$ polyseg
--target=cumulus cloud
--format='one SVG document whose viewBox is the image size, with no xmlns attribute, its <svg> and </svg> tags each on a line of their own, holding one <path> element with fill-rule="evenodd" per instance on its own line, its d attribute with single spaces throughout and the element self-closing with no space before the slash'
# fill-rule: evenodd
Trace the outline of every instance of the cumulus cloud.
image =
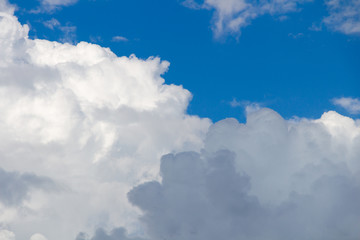
<svg viewBox="0 0 360 240">
<path fill-rule="evenodd" d="M 140 218 L 145 230 L 145 239 L 203 240 L 232 239 L 265 240 L 312 239 L 317 240 L 334 239 L 357 240 L 360 233 L 360 161 L 360 122 L 331 111 L 326 113 L 319 119 L 297 119 L 285 120 L 275 111 L 264 108 L 248 113 L 245 125 L 234 119 L 226 119 L 211 125 L 205 140 L 205 147 L 201 153 L 193 152 L 185 152 L 164 155 L 161 159 L 160 175 L 162 180 L 146 182 L 135 187 L 128 193 L 129 201 L 143 212 Z M 114 239 L 101 229 L 93 237 L 104 236 L 99 239 Z M 126 239 L 121 228 L 121 239 Z"/>
<path fill-rule="evenodd" d="M 210 120 L 186 114 L 187 106 L 192 94 L 181 86 L 166 84 L 162 76 L 168 69 L 169 63 L 154 57 L 140 59 L 133 55 L 129 57 L 118 57 L 109 49 L 85 42 L 75 45 L 38 39 L 33 40 L 28 38 L 28 25 L 21 25 L 13 14 L 13 9 L 5 0 L 0 0 L 0 112 L 0 150 L 1 168 L 5 169 L 5 176 L 20 186 L 17 190 L 24 190 L 17 195 L 10 191 L 0 198 L 10 204 L 12 198 L 22 203 L 24 207 L 18 208 L 3 206 L 0 210 L 0 225 L 8 226 L 16 235 L 17 239 L 28 239 L 37 232 L 49 239 L 56 240 L 72 239 L 81 231 L 90 231 L 96 228 L 123 225 L 132 230 L 135 226 L 137 212 L 127 203 L 126 194 L 134 184 L 158 177 L 158 163 L 160 156 L 171 151 L 190 150 L 200 150 L 203 146 L 203 139 L 210 124 Z M 36 176 L 48 176 L 68 190 L 54 194 L 43 191 L 31 192 L 31 197 L 27 198 L 26 190 L 29 186 L 22 182 L 25 177 L 22 172 L 32 172 Z"/>
<path fill-rule="evenodd" d="M 323 114 L 321 118 L 316 120 L 302 119 L 284 120 L 279 114 L 267 108 L 248 113 L 246 124 L 242 124 L 234 119 L 225 119 L 211 126 L 205 141 L 205 150 L 211 152 L 222 149 L 228 149 L 236 153 L 237 157 L 236 166 L 239 171 L 245 171 L 251 178 L 252 186 L 251 193 L 259 197 L 260 201 L 264 203 L 278 204 L 286 199 L 290 193 L 294 191 L 304 195 L 310 191 L 312 182 L 322 176 L 324 172 L 343 169 L 349 169 L 354 176 L 360 171 L 359 159 L 360 129 L 359 122 L 332 111 Z M 306 175 L 308 177 L 300 177 Z"/>
<path fill-rule="evenodd" d="M 322 20 L 330 29 L 341 32 L 345 34 L 360 34 L 360 0 L 349 0 L 345 1 L 339 0 L 326 0 L 325 3 L 328 9 L 329 15 Z"/>
<path fill-rule="evenodd" d="M 359 114 L 360 112 L 360 100 L 357 98 L 344 97 L 340 98 L 336 98 L 332 99 L 333 104 L 339 106 L 343 108 L 347 111 L 352 114 Z"/>
<path fill-rule="evenodd" d="M 6 230 L 0 230 L 0 239 L 3 240 L 15 240 L 15 234 L 13 232 Z"/>
<path fill-rule="evenodd" d="M 31 240 L 47 240 L 46 237 L 45 237 L 41 234 L 37 234 L 39 233 L 32 235 L 30 239 Z"/>
<path fill-rule="evenodd" d="M 140 59 L 133 55 L 129 57 L 118 57 L 110 49 L 84 42 L 75 45 L 28 38 L 28 26 L 20 24 L 6 1 L 0 0 L 0 137 L 1 183 L 0 212 L 0 236 L 7 240 L 19 239 L 84 240 L 125 239 L 236 239 L 240 238 L 273 240 L 304 239 L 331 239 L 356 240 L 359 235 L 360 130 L 359 121 L 331 111 L 326 113 L 319 119 L 284 119 L 273 110 L 256 107 L 247 112 L 247 122 L 243 124 L 234 119 L 226 119 L 214 124 L 210 120 L 188 115 L 186 110 L 192 94 L 181 86 L 166 84 L 163 77 L 170 64 L 157 58 Z M 61 184 L 67 190 L 51 193 L 54 182 Z M 162 157 L 159 176 L 159 158 L 168 152 L 176 153 Z"/>
<path fill-rule="evenodd" d="M 225 34 L 239 34 L 243 28 L 250 24 L 253 19 L 266 14 L 276 15 L 280 15 L 299 10 L 299 5 L 309 1 L 310 0 L 275 0 L 257 1 L 235 0 L 205 0 L 199 1 L 191 0 L 187 0 L 182 3 L 188 7 L 196 9 L 205 9 L 214 10 L 213 23 L 214 21 L 213 29 L 216 37 L 219 37 Z"/>
<path fill-rule="evenodd" d="M 270 109 L 262 109 L 248 114 L 247 123 L 242 125 L 234 119 L 227 119 L 214 124 L 209 130 L 204 151 L 200 154 L 192 152 L 164 155 L 161 161 L 161 171 L 162 181 L 151 181 L 135 187 L 128 193 L 129 201 L 143 211 L 141 219 L 146 227 L 149 239 L 240 239 L 265 239 L 269 240 L 306 239 L 357 239 L 360 233 L 360 186 L 359 182 L 360 164 L 360 126 L 353 120 L 333 112 L 326 113 L 318 120 L 301 119 L 287 121 Z"/>
</svg>

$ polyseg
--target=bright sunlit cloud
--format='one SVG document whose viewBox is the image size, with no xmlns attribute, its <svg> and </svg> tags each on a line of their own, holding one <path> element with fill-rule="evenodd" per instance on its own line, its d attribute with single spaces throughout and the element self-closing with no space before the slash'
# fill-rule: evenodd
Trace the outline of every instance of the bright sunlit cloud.
<svg viewBox="0 0 360 240">
<path fill-rule="evenodd" d="M 187 113 L 192 93 L 181 85 L 168 83 L 164 78 L 170 63 L 157 57 L 140 58 L 135 55 L 118 56 L 109 48 L 83 41 L 74 44 L 29 37 L 29 25 L 21 24 L 14 14 L 14 8 L 4 0 L 0 1 L 0 240 L 197 240 L 242 239 L 252 240 L 327 239 L 356 240 L 360 234 L 360 121 L 354 117 L 345 116 L 331 110 L 314 119 L 297 117 L 289 119 L 257 102 L 233 99 L 227 106 L 245 108 L 246 122 L 242 123 L 233 118 L 226 118 L 214 123 L 210 119 Z M 283 14 L 297 10 L 304 1 L 266 1 L 254 4 L 239 0 L 218 1 L 208 0 L 202 3 L 187 1 L 186 6 L 214 10 L 215 33 L 238 32 L 256 18 L 265 14 Z M 359 114 L 359 98 L 334 98 L 332 102 L 353 114 Z M 47 29 L 65 31 L 64 21 L 55 16 L 40 24 Z M 42 1 L 53 8 L 70 5 L 77 1 Z M 113 41 L 128 41 L 124 36 L 114 36 Z M 262 66 L 257 66 L 256 71 L 262 71 Z M 102 40 L 100 35 L 94 42 Z"/>
<path fill-rule="evenodd" d="M 339 106 L 343 108 L 347 111 L 352 114 L 359 114 L 360 112 L 360 100 L 357 98 L 344 97 L 340 98 L 336 98 L 332 99 L 333 104 Z"/>
</svg>

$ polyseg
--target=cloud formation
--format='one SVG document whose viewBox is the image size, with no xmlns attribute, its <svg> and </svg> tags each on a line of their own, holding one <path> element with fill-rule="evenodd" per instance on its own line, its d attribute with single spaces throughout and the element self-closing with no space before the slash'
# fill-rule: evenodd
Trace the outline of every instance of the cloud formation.
<svg viewBox="0 0 360 240">
<path fill-rule="evenodd" d="M 284 119 L 275 111 L 257 106 L 248 109 L 246 125 L 234 119 L 225 119 L 216 123 L 185 113 L 192 94 L 181 86 L 166 84 L 163 76 L 170 64 L 157 58 L 140 59 L 133 55 L 129 57 L 117 57 L 110 49 L 84 42 L 74 45 L 28 38 L 29 26 L 20 24 L 6 1 L 0 0 L 0 157 L 1 164 L 0 179 L 0 237 L 4 239 L 49 240 L 159 239 L 237 239 L 241 237 L 251 240 L 324 239 L 356 240 L 360 233 L 359 189 L 360 163 L 360 121 L 329 111 L 319 119 Z M 64 190 L 52 192 L 55 183 L 61 185 Z M 161 163 L 159 176 L 159 158 Z"/>
<path fill-rule="evenodd" d="M 29 26 L 20 24 L 14 14 L 14 10 L 5 0 L 0 0 L 0 109 L 0 152 L 1 166 L 6 177 L 19 185 L 18 190 L 24 189 L 19 196 L 7 191 L 1 198 L 9 206 L 12 198 L 24 205 L 20 208 L 5 207 L 0 210 L 0 226 L 16 234 L 16 239 L 28 239 L 36 233 L 41 234 L 47 239 L 56 240 L 72 239 L 81 231 L 89 231 L 99 227 L 123 225 L 130 228 L 136 222 L 136 212 L 127 201 L 126 194 L 134 184 L 151 179 L 157 179 L 159 157 L 166 153 L 185 149 L 199 151 L 203 146 L 203 139 L 210 124 L 210 120 L 186 114 L 187 105 L 191 98 L 191 93 L 181 86 L 165 84 L 162 75 L 167 71 L 169 63 L 154 57 L 140 59 L 133 55 L 129 57 L 118 57 L 107 48 L 84 42 L 74 45 L 28 38 Z M 7 174 L 14 172 L 32 172 L 36 176 L 51 176 L 52 180 L 62 185 L 66 190 L 55 194 L 38 191 L 27 196 L 26 186 L 31 186 L 32 179 L 23 175 Z"/>
<path fill-rule="evenodd" d="M 41 190 L 50 191 L 59 190 L 60 188 L 49 178 L 44 177 L 40 177 L 30 173 L 25 173 L 21 174 L 17 172 L 7 172 L 0 168 L 0 181 L 1 185 L 0 192 L 0 202 L 6 206 L 14 206 L 19 205 L 25 200 L 29 197 L 29 193 L 31 189 L 37 189 Z"/>
<path fill-rule="evenodd" d="M 220 37 L 225 34 L 233 34 L 238 35 L 241 31 L 241 29 L 249 25 L 253 19 L 266 14 L 275 15 L 281 15 L 298 10 L 298 5 L 299 5 L 310 0 L 275 0 L 257 1 L 235 0 L 203 0 L 199 2 L 192 0 L 188 0 L 183 2 L 185 6 L 197 9 L 205 9 L 214 10 L 213 21 L 214 23 L 213 28 L 215 37 Z"/>
<path fill-rule="evenodd" d="M 269 14 L 275 16 L 284 17 L 285 14 L 300 10 L 301 6 L 308 2 L 312 2 L 312 0 L 273 0 L 257 1 L 235 0 L 186 0 L 182 2 L 184 6 L 194 9 L 205 9 L 214 11 L 213 20 L 213 30 L 216 38 L 228 35 L 239 35 L 244 27 L 250 25 L 253 20 L 263 15 Z M 327 9 L 328 15 L 323 18 L 322 23 L 326 25 L 331 30 L 341 32 L 345 34 L 360 34 L 360 0 L 325 0 L 325 4 Z M 311 29 L 316 30 L 322 28 L 314 24 Z M 298 37 L 301 35 L 295 36 L 293 33 L 292 37 Z"/>
<path fill-rule="evenodd" d="M 225 119 L 211 126 L 205 140 L 205 147 L 201 153 L 185 152 L 164 155 L 161 159 L 160 181 L 148 181 L 133 188 L 128 194 L 129 201 L 143 212 L 140 218 L 146 234 L 143 238 L 147 239 L 202 240 L 233 239 L 264 240 L 312 239 L 317 240 L 334 239 L 357 240 L 360 233 L 360 161 L 360 122 L 331 111 L 326 113 L 318 120 L 300 119 L 285 120 L 273 110 L 264 108 L 248 113 L 246 124 L 242 124 L 233 119 Z M 91 239 L 116 239 L 100 228 Z M 126 239 L 123 228 L 119 239 Z"/>
<path fill-rule="evenodd" d="M 125 37 L 121 36 L 114 36 L 112 39 L 113 42 L 126 42 L 129 40 Z"/>
<path fill-rule="evenodd" d="M 42 6 L 42 10 L 49 11 L 55 10 L 56 9 L 60 7 L 67 6 L 74 4 L 79 0 L 40 0 L 41 6 Z"/>
<path fill-rule="evenodd" d="M 15 240 L 15 235 L 14 233 L 7 230 L 0 230 L 0 239 L 3 240 Z"/>
<path fill-rule="evenodd" d="M 339 106 L 343 108 L 347 111 L 352 114 L 360 114 L 360 100 L 356 98 L 344 97 L 340 98 L 335 98 L 332 100 L 333 104 Z"/>
<path fill-rule="evenodd" d="M 43 24 L 44 26 L 54 31 L 57 30 L 59 30 L 60 31 L 62 36 L 60 37 L 59 41 L 62 42 L 72 43 L 76 42 L 76 30 L 77 28 L 69 23 L 65 25 L 62 25 L 57 19 L 53 18 L 51 19 L 43 22 Z"/>
<path fill-rule="evenodd" d="M 130 202 L 141 209 L 144 213 L 141 219 L 146 227 L 149 239 L 194 239 L 198 240 L 227 239 L 265 239 L 269 240 L 306 239 L 341 239 L 356 240 L 360 233 L 360 185 L 359 181 L 360 165 L 360 128 L 359 123 L 333 112 L 325 113 L 320 119 L 314 120 L 305 119 L 285 121 L 275 112 L 269 109 L 262 109 L 248 114 L 247 123 L 242 125 L 234 119 L 226 119 L 211 126 L 206 141 L 205 151 L 200 154 L 192 152 L 164 155 L 161 161 L 161 182 L 154 181 L 145 183 L 134 188 L 128 194 Z"/>
<path fill-rule="evenodd" d="M 326 0 L 325 2 L 328 9 L 329 15 L 322 20 L 330 29 L 341 32 L 345 34 L 360 34 L 360 0 L 349 0 L 345 1 L 339 0 Z"/>
<path fill-rule="evenodd" d="M 76 239 L 77 240 L 143 240 L 142 238 L 138 238 L 136 237 L 132 238 L 128 237 L 125 229 L 123 228 L 117 228 L 113 229 L 110 233 L 107 233 L 104 229 L 100 228 L 98 229 L 97 229 L 93 237 L 89 238 L 85 233 L 79 233 Z"/>
</svg>

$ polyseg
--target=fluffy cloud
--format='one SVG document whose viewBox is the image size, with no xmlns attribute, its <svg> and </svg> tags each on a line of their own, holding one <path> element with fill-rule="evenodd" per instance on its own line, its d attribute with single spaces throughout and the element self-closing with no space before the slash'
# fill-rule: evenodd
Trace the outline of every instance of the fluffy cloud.
<svg viewBox="0 0 360 240">
<path fill-rule="evenodd" d="M 350 0 L 346 1 L 338 0 L 326 0 L 325 2 L 329 12 L 329 16 L 325 17 L 323 21 L 327 26 L 334 30 L 347 34 L 360 34 L 360 0 Z"/>
<path fill-rule="evenodd" d="M 360 233 L 360 161 L 360 127 L 358 122 L 333 112 L 325 113 L 320 119 L 314 120 L 301 119 L 286 121 L 275 112 L 269 109 L 263 109 L 249 113 L 246 124 L 240 124 L 234 119 L 226 119 L 211 126 L 207 136 L 205 150 L 200 154 L 192 152 L 164 155 L 161 161 L 161 182 L 153 181 L 137 186 L 128 193 L 129 200 L 143 211 L 142 221 L 146 227 L 149 239 L 191 239 L 195 240 L 230 239 L 262 239 L 266 240 L 309 239 L 339 239 L 356 240 Z"/>
<path fill-rule="evenodd" d="M 331 111 L 326 113 L 318 120 L 298 119 L 285 120 L 271 109 L 259 109 L 248 113 L 246 125 L 234 119 L 225 119 L 211 126 L 205 140 L 205 147 L 201 153 L 191 152 L 183 152 L 176 154 L 167 154 L 162 157 L 160 171 L 161 181 L 148 181 L 133 188 L 128 194 L 129 201 L 143 212 L 140 218 L 146 232 L 145 239 L 203 240 L 232 239 L 265 240 L 312 239 L 316 240 L 331 239 L 357 240 L 360 233 L 360 161 L 360 122 Z M 100 228 L 92 238 L 83 237 L 78 239 L 132 239 L 125 236 L 125 229 L 119 228 L 108 234 Z"/>
<path fill-rule="evenodd" d="M 269 109 L 262 109 L 258 111 L 248 113 L 246 124 L 242 124 L 233 119 L 226 119 L 211 126 L 205 141 L 205 151 L 212 152 L 222 149 L 228 149 L 236 153 L 237 157 L 236 166 L 239 171 L 245 171 L 251 178 L 252 186 L 251 193 L 259 197 L 260 201 L 266 204 L 278 204 L 285 200 L 293 191 L 303 194 L 309 193 L 312 182 L 319 178 L 326 173 L 341 171 L 349 171 L 354 175 L 360 171 L 359 153 L 360 133 L 359 122 L 331 111 L 323 114 L 321 118 L 316 120 L 302 119 L 285 120 L 277 113 Z"/>
<path fill-rule="evenodd" d="M 181 86 L 165 84 L 162 75 L 167 71 L 169 63 L 158 58 L 139 59 L 135 56 L 119 57 L 106 48 L 84 42 L 74 45 L 28 38 L 28 27 L 19 23 L 11 8 L 4 0 L 0 0 L 0 146 L 1 176 L 0 237 L 7 240 L 19 239 L 84 240 L 122 239 L 126 240 L 155 239 L 237 239 L 241 237 L 248 239 L 336 239 L 353 240 L 359 237 L 360 212 L 358 203 L 360 196 L 360 130 L 359 121 L 328 111 L 319 119 L 297 119 L 285 120 L 274 111 L 258 107 L 249 109 L 245 125 L 232 118 L 213 124 L 209 120 L 185 114 L 191 94 Z M 159 176 L 159 158 L 170 152 L 182 152 L 162 157 Z M 61 186 L 61 191 L 49 191 L 56 186 Z M 284 12 L 292 8 L 284 7 Z"/>
<path fill-rule="evenodd" d="M 7 180 L 1 180 L 1 184 L 9 189 L 0 199 L 8 204 L 0 209 L 0 226 L 4 226 L 16 234 L 17 239 L 29 239 L 35 232 L 53 240 L 74 239 L 79 231 L 90 231 L 95 228 L 122 225 L 135 229 L 136 212 L 127 201 L 126 194 L 135 183 L 157 178 L 158 170 L 158 159 L 165 153 L 186 149 L 199 151 L 203 146 L 203 139 L 210 124 L 210 120 L 188 115 L 186 111 L 191 94 L 181 86 L 166 85 L 162 76 L 167 70 L 170 63 L 153 57 L 143 60 L 135 56 L 125 57 L 118 57 L 108 49 L 84 42 L 74 45 L 28 38 L 28 26 L 20 24 L 13 14 L 13 9 L 5 0 L 0 0 L 0 145 L 1 173 Z M 33 191 L 28 195 L 28 189 L 45 187 L 37 182 L 34 187 L 35 176 L 48 176 L 63 187 L 62 192 Z M 19 207 L 10 206 L 11 199 L 15 199 Z M 33 177 L 21 173 L 32 172 Z M 10 180 L 15 184 L 16 188 L 10 186 Z"/>
<path fill-rule="evenodd" d="M 43 235 L 39 234 L 35 234 L 31 236 L 30 240 L 47 240 Z"/>
<path fill-rule="evenodd" d="M 3 240 L 15 240 L 15 235 L 14 233 L 7 230 L 0 230 L 0 239 Z"/>
<path fill-rule="evenodd" d="M 213 18 L 214 24 L 213 29 L 216 37 L 219 37 L 224 34 L 239 34 L 242 28 L 243 28 L 250 24 L 252 20 L 264 14 L 279 15 L 298 10 L 298 5 L 310 0 L 275 0 L 257 1 L 235 0 L 205 0 L 198 2 L 194 0 L 188 0 L 184 1 L 184 5 L 191 8 L 215 10 Z"/>
<path fill-rule="evenodd" d="M 343 108 L 347 111 L 352 114 L 359 114 L 360 112 L 360 100 L 356 98 L 343 97 L 341 98 L 336 98 L 332 100 L 333 104 L 334 104 Z"/>
</svg>

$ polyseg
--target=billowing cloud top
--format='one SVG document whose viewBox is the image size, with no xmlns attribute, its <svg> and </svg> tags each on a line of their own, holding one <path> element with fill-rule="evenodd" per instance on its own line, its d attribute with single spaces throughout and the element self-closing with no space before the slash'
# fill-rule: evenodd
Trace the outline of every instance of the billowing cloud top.
<svg viewBox="0 0 360 240">
<path fill-rule="evenodd" d="M 356 240 L 360 234 L 360 185 L 360 121 L 329 111 L 319 119 L 296 119 L 286 120 L 273 110 L 257 108 L 248 112 L 246 125 L 234 119 L 228 119 L 212 124 L 210 120 L 188 115 L 185 111 L 192 95 L 181 86 L 165 84 L 162 75 L 167 71 L 169 63 L 153 57 L 143 60 L 135 56 L 119 57 L 106 48 L 84 42 L 74 45 L 28 38 L 28 26 L 20 24 L 6 1 L 0 0 L 0 185 L 0 239 L 51 240 L 159 239 L 200 240 L 245 238 L 250 240 L 327 239 Z M 236 9 L 247 7 L 240 4 Z"/>
<path fill-rule="evenodd" d="M 168 70 L 169 63 L 153 57 L 143 60 L 135 56 L 125 57 L 118 57 L 108 49 L 84 42 L 74 45 L 28 38 L 28 25 L 21 25 L 13 14 L 13 9 L 5 1 L 0 0 L 0 28 L 0 155 L 3 179 L 10 179 L 2 182 L 8 190 L 0 199 L 0 226 L 15 233 L 18 239 L 29 239 L 32 234 L 39 233 L 52 240 L 61 239 L 73 239 L 79 231 L 90 231 L 95 227 L 109 225 L 131 225 L 136 214 L 129 206 L 126 199 L 126 193 L 134 183 L 156 178 L 158 171 L 158 160 L 162 154 L 185 149 L 199 151 L 203 146 L 203 139 L 210 124 L 210 120 L 185 114 L 191 94 L 181 86 L 167 85 L 161 75 Z M 24 173 L 42 177 L 47 176 L 61 185 L 62 192 L 37 191 L 39 187 L 30 185 L 27 181 L 37 178 L 26 178 Z M 15 170 L 17 175 L 12 174 Z"/>
</svg>

